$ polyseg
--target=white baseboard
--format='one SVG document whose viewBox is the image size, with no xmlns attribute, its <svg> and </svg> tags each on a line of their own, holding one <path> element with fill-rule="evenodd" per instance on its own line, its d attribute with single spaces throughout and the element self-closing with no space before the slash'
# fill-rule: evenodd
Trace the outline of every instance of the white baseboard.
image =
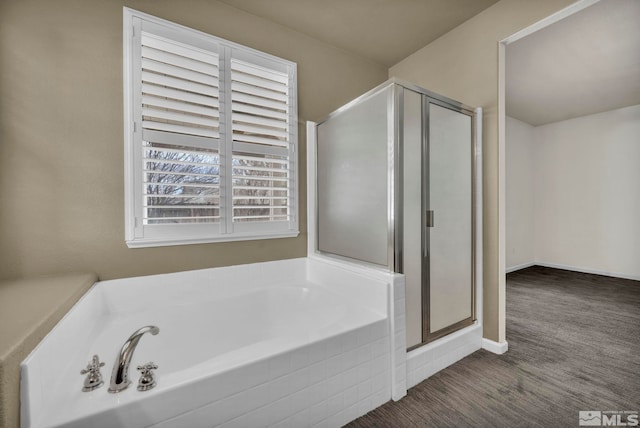
<svg viewBox="0 0 640 428">
<path fill-rule="evenodd" d="M 510 267 L 508 267 L 505 271 L 506 273 L 510 273 L 519 270 L 536 265 L 536 263 L 534 262 L 527 262 L 529 263 L 525 263 Z"/>
<path fill-rule="evenodd" d="M 613 277 L 634 280 L 640 280 L 640 276 L 636 275 L 631 275 L 615 272 L 602 271 L 600 270 L 586 268 L 560 264 L 544 262 L 537 262 L 533 264 L 539 266 L 552 268 L 572 271 L 584 273 L 600 275 Z"/>
<path fill-rule="evenodd" d="M 529 262 L 506 268 L 505 273 L 510 273 L 533 266 L 539 266 L 585 273 L 600 275 L 633 280 L 640 280 L 640 275 L 632 275 L 616 272 L 612 272 L 580 267 L 539 261 Z"/>
<path fill-rule="evenodd" d="M 505 341 L 501 342 L 497 342 L 483 337 L 482 342 L 482 348 L 492 353 L 500 355 L 505 353 L 508 349 L 508 342 Z"/>
</svg>

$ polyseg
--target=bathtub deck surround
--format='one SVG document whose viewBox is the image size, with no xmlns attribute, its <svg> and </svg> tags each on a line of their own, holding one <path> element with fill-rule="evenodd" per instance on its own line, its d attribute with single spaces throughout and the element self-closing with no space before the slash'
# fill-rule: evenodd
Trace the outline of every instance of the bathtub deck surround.
<svg viewBox="0 0 640 428">
<path fill-rule="evenodd" d="M 20 413 L 20 364 L 82 295 L 97 281 L 97 276 L 92 273 L 69 274 L 0 281 L 0 427 L 11 427 L 18 426 Z"/>
<path fill-rule="evenodd" d="M 403 307 L 403 276 L 316 257 L 99 282 L 83 297 L 22 364 L 22 426 L 30 428 L 104 426 L 139 427 L 224 426 L 262 426 L 280 424 L 294 426 L 341 426 L 394 398 L 398 399 L 406 393 L 404 325 L 399 308 Z M 162 333 L 140 341 L 131 360 L 134 367 L 152 361 L 159 367 L 155 372 L 156 387 L 144 392 L 132 387 L 112 395 L 105 386 L 83 393 L 83 376 L 79 373 L 96 354 L 107 363 L 106 373 L 126 337 L 143 325 L 156 325 Z"/>
</svg>

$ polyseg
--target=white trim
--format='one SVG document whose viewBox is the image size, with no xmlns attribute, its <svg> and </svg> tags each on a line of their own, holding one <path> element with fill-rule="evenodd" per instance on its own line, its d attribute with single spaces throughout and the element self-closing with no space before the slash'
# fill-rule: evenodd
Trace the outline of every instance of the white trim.
<svg viewBox="0 0 640 428">
<path fill-rule="evenodd" d="M 506 341 L 498 342 L 486 338 L 482 338 L 482 349 L 486 350 L 495 354 L 501 355 L 508 351 L 508 344 Z"/>
<path fill-rule="evenodd" d="M 542 262 L 538 261 L 532 264 L 544 267 L 559 269 L 577 272 L 606 276 L 625 279 L 640 281 L 640 276 L 634 275 L 630 275 L 622 273 L 616 272 L 604 271 L 600 270 L 561 264 Z"/>
<path fill-rule="evenodd" d="M 299 156 L 300 151 L 298 149 L 299 144 L 298 137 L 298 102 L 297 71 L 297 65 L 293 63 L 288 66 L 289 86 L 291 89 L 289 93 L 289 106 L 290 110 L 289 114 L 292 119 L 289 124 L 289 142 L 290 172 L 289 174 L 290 182 L 289 186 L 292 197 L 290 200 L 291 205 L 290 214 L 290 228 L 299 231 L 300 204 L 299 175 L 299 166 L 302 161 Z"/>
<path fill-rule="evenodd" d="M 124 205 L 125 223 L 125 240 L 131 240 L 135 238 L 135 197 L 133 188 L 130 184 L 133 180 L 132 174 L 134 161 L 132 149 L 133 145 L 133 128 L 135 127 L 130 119 L 132 116 L 133 96 L 132 77 L 130 71 L 132 67 L 132 45 L 133 15 L 129 13 L 123 13 L 123 82 L 124 92 L 123 96 L 124 102 L 123 110 L 124 152 L 124 191 L 125 201 Z"/>
<path fill-rule="evenodd" d="M 311 257 L 317 254 L 316 249 L 316 177 L 316 160 L 317 138 L 316 130 L 317 122 L 307 121 L 306 124 L 307 151 L 307 256 Z"/>
<path fill-rule="evenodd" d="M 521 264 L 507 268 L 505 273 L 509 273 L 534 266 L 538 266 L 571 271 L 592 274 L 640 281 L 640 276 L 627 274 L 618 272 L 606 271 L 601 270 L 562 264 L 536 261 Z"/>
<path fill-rule="evenodd" d="M 506 218 L 506 161 L 505 157 L 506 145 L 505 107 L 506 103 L 505 91 L 506 85 L 506 71 L 505 67 L 506 45 L 510 44 L 582 10 L 596 3 L 601 0 L 580 0 L 555 13 L 505 38 L 498 42 L 498 168 L 498 300 L 498 340 L 505 343 L 506 331 Z"/>
<path fill-rule="evenodd" d="M 483 129 L 482 125 L 483 119 L 483 109 L 479 107 L 475 109 L 476 160 L 475 161 L 476 168 L 475 185 L 475 201 L 476 205 L 475 210 L 475 295 L 476 304 L 475 313 L 478 324 L 483 328 L 483 293 L 484 285 L 483 280 L 484 270 L 483 265 L 484 261 L 483 252 L 483 170 L 483 142 L 482 135 Z"/>
<path fill-rule="evenodd" d="M 536 262 L 526 262 L 528 263 L 524 263 L 506 268 L 505 273 L 510 273 L 533 266 L 537 264 Z"/>
<path fill-rule="evenodd" d="M 501 41 L 501 43 L 509 44 L 521 39 L 578 12 L 599 2 L 601 0 L 580 0 L 541 20 L 509 36 Z"/>
<path fill-rule="evenodd" d="M 498 315 L 498 340 L 502 341 L 506 340 L 506 276 L 505 272 L 506 258 L 506 150 L 505 138 L 506 140 L 506 128 L 505 123 L 506 119 L 505 110 L 505 85 L 499 82 L 498 97 Z M 506 80 L 506 68 L 504 59 L 506 51 L 505 44 L 501 42 L 499 45 L 499 50 L 498 81 L 504 83 Z"/>
<path fill-rule="evenodd" d="M 170 246 L 211 243 L 255 240 L 285 238 L 291 238 L 299 236 L 299 231 L 291 231 L 289 232 L 255 233 L 244 236 L 237 234 L 229 234 L 212 237 L 188 238 L 184 239 L 140 238 L 133 240 L 126 240 L 127 248 L 142 248 L 149 247 Z"/>
</svg>

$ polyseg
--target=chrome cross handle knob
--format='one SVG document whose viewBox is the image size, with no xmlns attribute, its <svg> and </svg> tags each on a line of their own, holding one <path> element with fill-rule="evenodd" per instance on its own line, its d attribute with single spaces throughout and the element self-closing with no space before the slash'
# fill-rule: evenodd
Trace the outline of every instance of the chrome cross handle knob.
<svg viewBox="0 0 640 428">
<path fill-rule="evenodd" d="M 155 375 L 156 374 L 152 371 L 158 368 L 158 365 L 152 362 L 150 362 L 143 365 L 137 367 L 137 370 L 141 372 L 141 375 L 138 384 L 137 389 L 140 391 L 146 391 L 151 389 L 156 386 Z"/>
<path fill-rule="evenodd" d="M 103 379 L 100 370 L 105 364 L 104 362 L 100 362 L 98 355 L 94 355 L 91 362 L 90 361 L 85 369 L 81 370 L 80 374 L 87 375 L 84 381 L 84 385 L 82 389 L 83 392 L 87 392 L 92 391 L 98 388 L 104 384 Z"/>
</svg>

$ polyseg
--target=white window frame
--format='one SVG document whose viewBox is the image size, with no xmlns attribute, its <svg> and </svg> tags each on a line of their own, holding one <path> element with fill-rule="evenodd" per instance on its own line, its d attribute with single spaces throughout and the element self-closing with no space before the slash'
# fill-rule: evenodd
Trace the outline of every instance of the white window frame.
<svg viewBox="0 0 640 428">
<path fill-rule="evenodd" d="M 124 173 L 125 189 L 125 242 L 131 248 L 294 237 L 298 236 L 299 199 L 298 188 L 297 72 L 295 63 L 177 24 L 125 7 L 123 11 L 123 54 L 125 169 Z M 134 67 L 140 67 L 140 45 L 141 29 L 144 25 L 175 40 L 188 39 L 190 45 L 218 53 L 220 80 L 220 136 L 218 144 L 220 163 L 220 215 L 225 217 L 219 223 L 198 224 L 145 225 L 143 219 L 143 185 L 142 132 L 139 84 L 134 83 Z M 277 222 L 233 222 L 231 159 L 234 144 L 231 129 L 231 59 L 244 61 L 273 70 L 284 72 L 289 76 L 289 90 L 288 147 L 281 148 L 279 154 L 286 153 L 289 163 L 288 183 L 289 197 L 289 220 Z M 259 153 L 270 154 L 270 146 L 257 147 Z M 235 142 L 236 146 L 261 146 Z"/>
</svg>

